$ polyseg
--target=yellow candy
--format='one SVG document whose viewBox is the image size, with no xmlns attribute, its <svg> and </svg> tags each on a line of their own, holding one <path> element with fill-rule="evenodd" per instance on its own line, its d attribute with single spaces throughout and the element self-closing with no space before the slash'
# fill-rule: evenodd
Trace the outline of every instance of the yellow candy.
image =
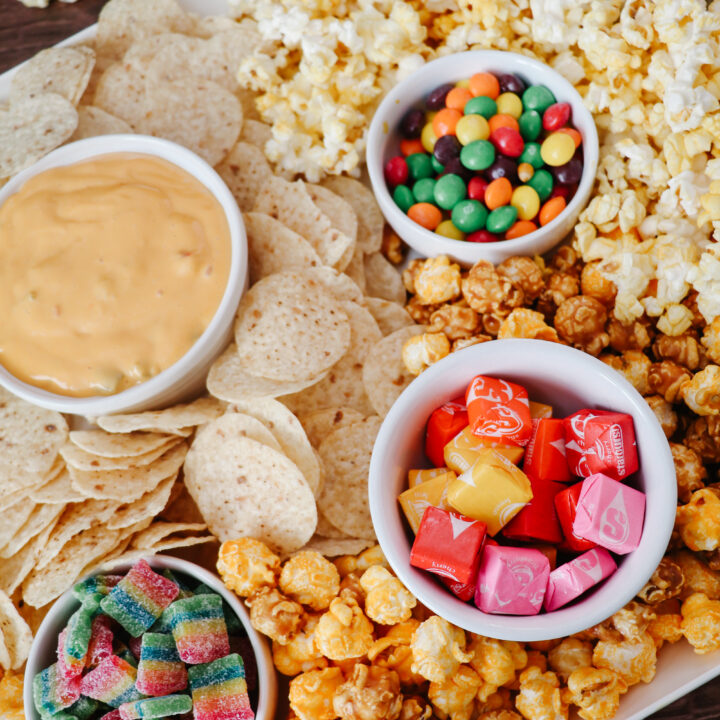
<svg viewBox="0 0 720 720">
<path fill-rule="evenodd" d="M 548 165 L 555 167 L 563 165 L 569 161 L 573 156 L 575 152 L 575 144 L 569 134 L 557 132 L 548 136 L 543 142 L 541 146 L 541 159 Z"/>
<path fill-rule="evenodd" d="M 506 92 L 499 95 L 496 101 L 498 114 L 507 114 L 517 119 L 523 114 L 523 102 L 517 94 L 510 92 Z"/>
<path fill-rule="evenodd" d="M 465 236 L 463 232 L 461 231 L 448 219 L 441 222 L 435 229 L 435 233 L 448 238 L 458 240 L 463 240 Z"/>
<path fill-rule="evenodd" d="M 423 147 L 428 153 L 432 153 L 435 144 L 437 140 L 437 137 L 433 128 L 431 121 L 428 121 L 421 131 L 421 143 Z"/>
<path fill-rule="evenodd" d="M 456 481 L 457 475 L 451 471 L 447 473 L 409 489 L 400 494 L 398 499 L 409 524 L 413 532 L 417 533 L 423 515 L 427 506 L 432 506 L 447 510 L 450 509 L 447 503 L 447 492 L 450 484 Z"/>
<path fill-rule="evenodd" d="M 494 536 L 532 499 L 533 495 L 530 483 L 526 475 L 508 460 L 493 449 L 489 449 L 480 454 L 476 463 L 456 480 L 452 481 L 447 491 L 447 501 L 454 510 L 469 517 L 485 523 L 489 534 Z"/>
<path fill-rule="evenodd" d="M 456 128 L 456 136 L 458 140 L 463 146 L 477 140 L 486 140 L 490 134 L 488 122 L 482 115 L 476 114 L 464 115 L 457 123 Z"/>
<path fill-rule="evenodd" d="M 553 417 L 553 410 L 552 406 L 530 400 L 529 403 L 530 414 L 532 419 L 549 418 Z"/>
<path fill-rule="evenodd" d="M 537 214 L 540 208 L 540 200 L 538 194 L 531 186 L 523 185 L 518 187 L 513 191 L 510 204 L 518 209 L 518 218 L 521 220 L 532 220 Z"/>
<path fill-rule="evenodd" d="M 534 167 L 529 163 L 519 163 L 517 171 L 519 180 L 524 183 L 528 181 L 533 177 L 534 173 Z"/>
<path fill-rule="evenodd" d="M 469 79 L 461 79 L 455 83 L 455 87 L 468 88 L 469 88 Z"/>
<path fill-rule="evenodd" d="M 492 440 L 473 435 L 469 427 L 466 427 L 444 447 L 444 459 L 449 468 L 458 473 L 462 473 L 468 470 L 475 462 L 481 453 L 490 448 L 494 449 L 513 463 L 518 463 L 523 455 L 523 448 L 517 446 L 503 445 Z"/>
<path fill-rule="evenodd" d="M 408 472 L 408 487 L 411 488 L 437 477 L 447 473 L 449 468 L 433 468 L 431 469 L 413 469 Z"/>
</svg>

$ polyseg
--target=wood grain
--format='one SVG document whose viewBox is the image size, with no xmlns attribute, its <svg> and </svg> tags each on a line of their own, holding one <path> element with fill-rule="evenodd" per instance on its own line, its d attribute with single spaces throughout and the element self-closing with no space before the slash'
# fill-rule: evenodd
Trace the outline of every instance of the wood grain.
<svg viewBox="0 0 720 720">
<path fill-rule="evenodd" d="M 17 0 L 0 0 L 0 74 L 42 49 L 50 46 L 95 22 L 105 0 L 79 0 L 74 5 L 53 0 L 47 9 L 36 9 L 26 8 Z M 651 716 L 651 720 L 718 720 L 720 716 L 720 681 L 713 681 Z"/>
</svg>

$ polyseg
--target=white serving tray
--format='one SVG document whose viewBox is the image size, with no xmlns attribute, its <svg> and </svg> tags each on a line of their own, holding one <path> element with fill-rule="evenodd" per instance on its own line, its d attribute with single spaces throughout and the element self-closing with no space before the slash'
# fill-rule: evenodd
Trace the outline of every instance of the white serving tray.
<svg viewBox="0 0 720 720">
<path fill-rule="evenodd" d="M 720 652 L 707 655 L 697 655 L 684 640 L 671 646 L 667 645 L 658 653 L 657 673 L 652 683 L 636 685 L 625 695 L 621 697 L 620 710 L 613 720 L 642 720 L 703 684 L 720 675 Z M 204 15 L 218 15 L 227 13 L 227 0 L 178 0 L 179 4 L 189 11 Z M 84 42 L 93 39 L 97 27 L 93 25 L 57 44 L 59 46 Z M 16 67 L 0 75 L 0 102 L 6 100 L 9 94 L 10 81 Z"/>
</svg>

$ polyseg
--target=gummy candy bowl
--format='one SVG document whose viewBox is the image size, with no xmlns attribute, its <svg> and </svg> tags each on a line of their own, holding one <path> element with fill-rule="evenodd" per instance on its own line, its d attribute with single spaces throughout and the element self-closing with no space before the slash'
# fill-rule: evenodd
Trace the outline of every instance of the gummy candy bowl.
<svg viewBox="0 0 720 720">
<path fill-rule="evenodd" d="M 673 461 L 668 443 L 654 414 L 634 388 L 617 373 L 592 356 L 560 344 L 536 340 L 510 339 L 487 342 L 457 351 L 427 369 L 407 387 L 388 413 L 375 441 L 369 473 L 369 497 L 372 520 L 381 547 L 396 574 L 419 601 L 435 613 L 466 630 L 497 639 L 531 641 L 551 639 L 571 635 L 604 620 L 628 603 L 644 585 L 664 555 L 674 524 L 677 491 Z M 572 603 L 551 612 L 525 616 L 484 613 L 473 604 L 461 601 L 433 575 L 409 564 L 413 536 L 406 523 L 397 497 L 407 486 L 407 473 L 410 468 L 431 467 L 423 449 L 427 419 L 443 403 L 462 394 L 470 381 L 479 374 L 499 378 L 525 387 L 531 400 L 553 406 L 554 417 L 564 417 L 586 407 L 632 415 L 640 468 L 625 483 L 646 494 L 645 518 L 639 545 L 631 553 L 618 557 L 618 570 Z"/>
<path fill-rule="evenodd" d="M 597 168 L 599 149 L 597 131 L 591 113 L 585 108 L 581 97 L 569 82 L 546 64 L 515 53 L 499 51 L 479 50 L 450 55 L 428 63 L 399 83 L 386 95 L 374 114 L 367 138 L 367 167 L 375 197 L 387 221 L 404 241 L 426 258 L 444 253 L 463 266 L 470 266 L 482 258 L 496 264 L 511 256 L 542 254 L 557 244 L 570 232 L 590 197 Z M 570 125 L 578 131 L 582 139 L 582 174 L 574 194 L 563 211 L 550 221 L 525 235 L 491 242 L 475 242 L 450 238 L 425 228 L 415 222 L 396 204 L 384 176 L 385 165 L 389 159 L 400 154 L 400 126 L 404 116 L 412 107 L 419 107 L 431 92 L 442 85 L 468 79 L 475 73 L 513 74 L 528 86 L 543 86 L 551 91 L 557 102 L 567 103 L 571 110 Z"/>
<path fill-rule="evenodd" d="M 213 574 L 193 563 L 174 557 L 162 555 L 143 558 L 155 572 L 169 571 L 178 579 L 193 586 L 202 584 L 221 597 L 237 617 L 249 641 L 257 669 L 257 688 L 250 691 L 250 701 L 257 720 L 270 720 L 274 717 L 277 698 L 277 680 L 269 648 L 264 638 L 251 626 L 248 614 L 240 600 Z M 35 636 L 26 666 L 24 688 L 24 707 L 26 720 L 41 720 L 33 699 L 33 678 L 42 670 L 57 660 L 58 637 L 70 617 L 81 605 L 69 589 L 54 604 L 44 619 Z M 123 575 L 134 565 L 135 561 L 102 566 L 79 582 L 103 574 Z"/>
</svg>

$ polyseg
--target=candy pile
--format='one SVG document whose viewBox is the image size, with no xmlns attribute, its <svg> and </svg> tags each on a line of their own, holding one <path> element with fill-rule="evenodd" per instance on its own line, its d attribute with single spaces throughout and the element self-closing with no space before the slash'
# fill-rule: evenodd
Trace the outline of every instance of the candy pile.
<svg viewBox="0 0 720 720">
<path fill-rule="evenodd" d="M 466 81 L 438 86 L 425 99 L 424 108 L 411 108 L 400 123 L 400 154 L 389 159 L 385 166 L 385 177 L 397 205 L 416 223 L 445 237 L 473 242 L 488 242 L 519 237 L 549 223 L 562 212 L 575 192 L 583 172 L 582 135 L 570 124 L 571 106 L 566 102 L 558 102 L 547 86 L 529 85 L 517 75 L 479 72 Z"/>
<path fill-rule="evenodd" d="M 94 718 L 109 720 L 134 720 L 192 713 L 195 720 L 250 720 L 254 716 L 248 691 L 256 687 L 256 667 L 240 621 L 221 597 L 202 584 L 192 590 L 169 570 L 157 574 L 144 560 L 140 560 L 124 575 L 102 575 L 91 577 L 75 585 L 72 593 L 81 604 L 58 637 L 57 662 L 38 673 L 33 680 L 34 703 L 43 720 L 90 720 Z"/>
<path fill-rule="evenodd" d="M 530 402 L 526 389 L 512 382 L 479 375 L 470 382 L 464 395 L 439 406 L 428 419 L 425 452 L 435 468 L 409 471 L 409 487 L 398 499 L 415 538 L 409 563 L 434 574 L 462 601 L 473 599 L 478 608 L 489 613 L 530 615 L 564 606 L 613 573 L 617 565 L 609 551 L 622 556 L 637 548 L 642 533 L 645 504 L 645 494 L 625 484 L 639 467 L 632 419 L 628 414 L 583 409 L 563 419 L 552 418 L 552 406 Z"/>
</svg>

